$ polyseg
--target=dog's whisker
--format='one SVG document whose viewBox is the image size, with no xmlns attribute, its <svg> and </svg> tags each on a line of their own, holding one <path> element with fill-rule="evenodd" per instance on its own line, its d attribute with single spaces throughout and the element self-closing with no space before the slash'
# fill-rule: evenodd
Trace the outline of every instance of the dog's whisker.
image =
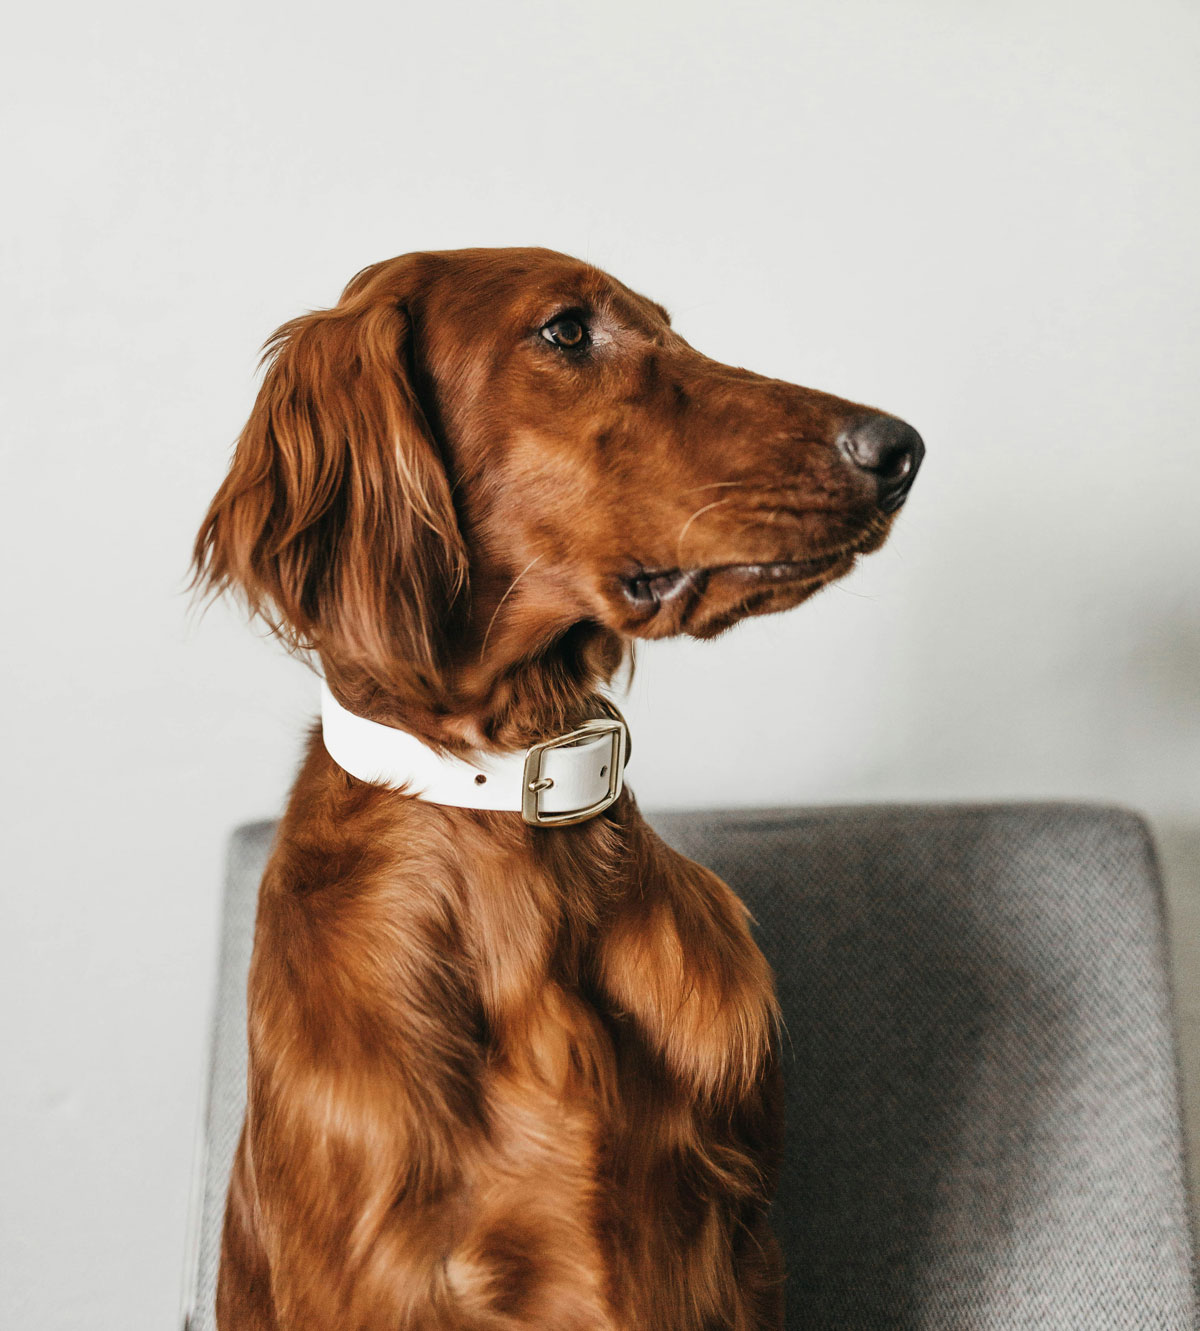
<svg viewBox="0 0 1200 1331">
<path fill-rule="evenodd" d="M 480 661 L 482 661 L 487 647 L 490 634 L 501 609 L 520 581 L 544 555 L 539 554 L 527 564 L 513 580 L 499 602 L 490 620 L 484 635 L 480 651 Z"/>
<path fill-rule="evenodd" d="M 880 598 L 869 594 L 855 591 L 847 587 L 840 581 L 834 581 L 831 585 L 843 593 L 861 599 L 869 600 L 874 602 Z"/>
<path fill-rule="evenodd" d="M 731 501 L 735 497 L 731 496 L 713 502 L 700 508 L 689 517 L 681 530 L 677 541 L 676 556 L 677 562 L 682 562 L 682 547 L 685 536 L 693 523 L 704 514 Z"/>
<path fill-rule="evenodd" d="M 750 489 L 761 488 L 749 482 L 723 481 L 685 488 L 681 493 L 690 493 L 717 488 L 737 488 Z"/>
</svg>

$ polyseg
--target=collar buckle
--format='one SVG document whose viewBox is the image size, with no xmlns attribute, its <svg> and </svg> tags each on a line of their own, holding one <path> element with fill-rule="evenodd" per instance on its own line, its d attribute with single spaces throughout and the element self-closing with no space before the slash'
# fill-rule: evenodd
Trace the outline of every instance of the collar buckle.
<svg viewBox="0 0 1200 1331">
<path fill-rule="evenodd" d="M 524 763 L 521 798 L 521 815 L 526 823 L 536 826 L 566 826 L 586 821 L 607 809 L 621 795 L 627 749 L 627 733 L 623 721 L 615 719 L 597 719 L 561 736 L 533 745 L 527 751 Z M 610 757 L 605 765 L 608 784 L 607 791 L 602 797 L 587 807 L 560 812 L 543 812 L 540 807 L 542 792 L 553 786 L 553 781 L 543 775 L 543 757 L 548 751 L 573 747 L 602 738 L 608 737 L 610 744 Z"/>
</svg>

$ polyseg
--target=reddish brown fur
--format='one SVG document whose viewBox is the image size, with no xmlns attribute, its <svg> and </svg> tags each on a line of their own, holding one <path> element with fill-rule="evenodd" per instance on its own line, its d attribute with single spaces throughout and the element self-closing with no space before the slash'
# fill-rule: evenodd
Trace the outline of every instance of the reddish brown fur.
<svg viewBox="0 0 1200 1331">
<path fill-rule="evenodd" d="M 781 1271 L 765 1221 L 780 1128 L 771 977 L 734 894 L 711 873 L 673 853 L 647 828 L 628 792 L 604 815 L 569 829 L 531 829 L 517 815 L 444 808 L 356 781 L 334 765 L 313 735 L 262 885 L 250 988 L 248 1109 L 227 1210 L 217 1315 L 223 1331 L 404 1328 L 414 1331 L 691 1331 L 780 1327 Z M 412 255 L 370 267 L 351 282 L 336 308 L 296 319 L 274 336 L 265 384 L 197 541 L 198 580 L 212 589 L 237 588 L 291 645 L 318 653 L 332 689 L 351 709 L 450 749 L 526 746 L 605 710 L 597 689 L 619 669 L 633 637 L 710 636 L 743 617 L 797 605 L 887 534 L 870 485 L 839 457 L 832 440 L 860 407 L 706 360 L 672 332 L 663 310 L 588 265 L 539 249 Z M 595 336 L 585 357 L 551 346 L 538 330 L 566 308 L 585 311 Z M 632 595 L 633 579 L 666 571 L 657 599 Z"/>
</svg>

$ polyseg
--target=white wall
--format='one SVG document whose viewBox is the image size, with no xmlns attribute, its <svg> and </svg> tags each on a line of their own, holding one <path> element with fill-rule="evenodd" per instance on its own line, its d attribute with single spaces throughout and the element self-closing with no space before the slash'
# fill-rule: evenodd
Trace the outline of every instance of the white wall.
<svg viewBox="0 0 1200 1331">
<path fill-rule="evenodd" d="M 917 424 L 930 455 L 893 542 L 848 583 L 793 616 L 746 625 L 716 645 L 666 644 L 645 649 L 627 711 L 637 738 L 631 777 L 644 805 L 1067 795 L 1121 801 L 1149 811 L 1172 837 L 1200 824 L 1198 486 L 1200 12 L 1186 0 L 956 4 L 947 0 L 654 4 L 27 6 L 11 27 L 1 86 L 15 120 L 6 140 L 4 375 L 4 880 L 0 940 L 4 1094 L 0 1101 L 0 1324 L 49 1330 L 158 1331 L 174 1319 L 214 945 L 221 842 L 232 823 L 279 808 L 313 698 L 312 678 L 220 607 L 197 624 L 181 593 L 191 537 L 252 399 L 256 347 L 283 318 L 332 300 L 364 263 L 415 248 L 539 242 L 588 257 L 671 306 L 681 332 L 709 354 L 887 407 Z"/>
</svg>

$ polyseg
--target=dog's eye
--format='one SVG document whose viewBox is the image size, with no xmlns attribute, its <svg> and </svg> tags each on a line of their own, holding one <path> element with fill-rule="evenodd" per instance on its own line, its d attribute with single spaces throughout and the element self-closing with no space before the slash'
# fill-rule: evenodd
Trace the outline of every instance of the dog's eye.
<svg viewBox="0 0 1200 1331">
<path fill-rule="evenodd" d="M 589 340 L 587 327 L 581 318 L 570 315 L 562 315 L 548 323 L 540 330 L 542 337 L 554 345 L 569 350 L 579 350 L 586 346 Z"/>
</svg>

